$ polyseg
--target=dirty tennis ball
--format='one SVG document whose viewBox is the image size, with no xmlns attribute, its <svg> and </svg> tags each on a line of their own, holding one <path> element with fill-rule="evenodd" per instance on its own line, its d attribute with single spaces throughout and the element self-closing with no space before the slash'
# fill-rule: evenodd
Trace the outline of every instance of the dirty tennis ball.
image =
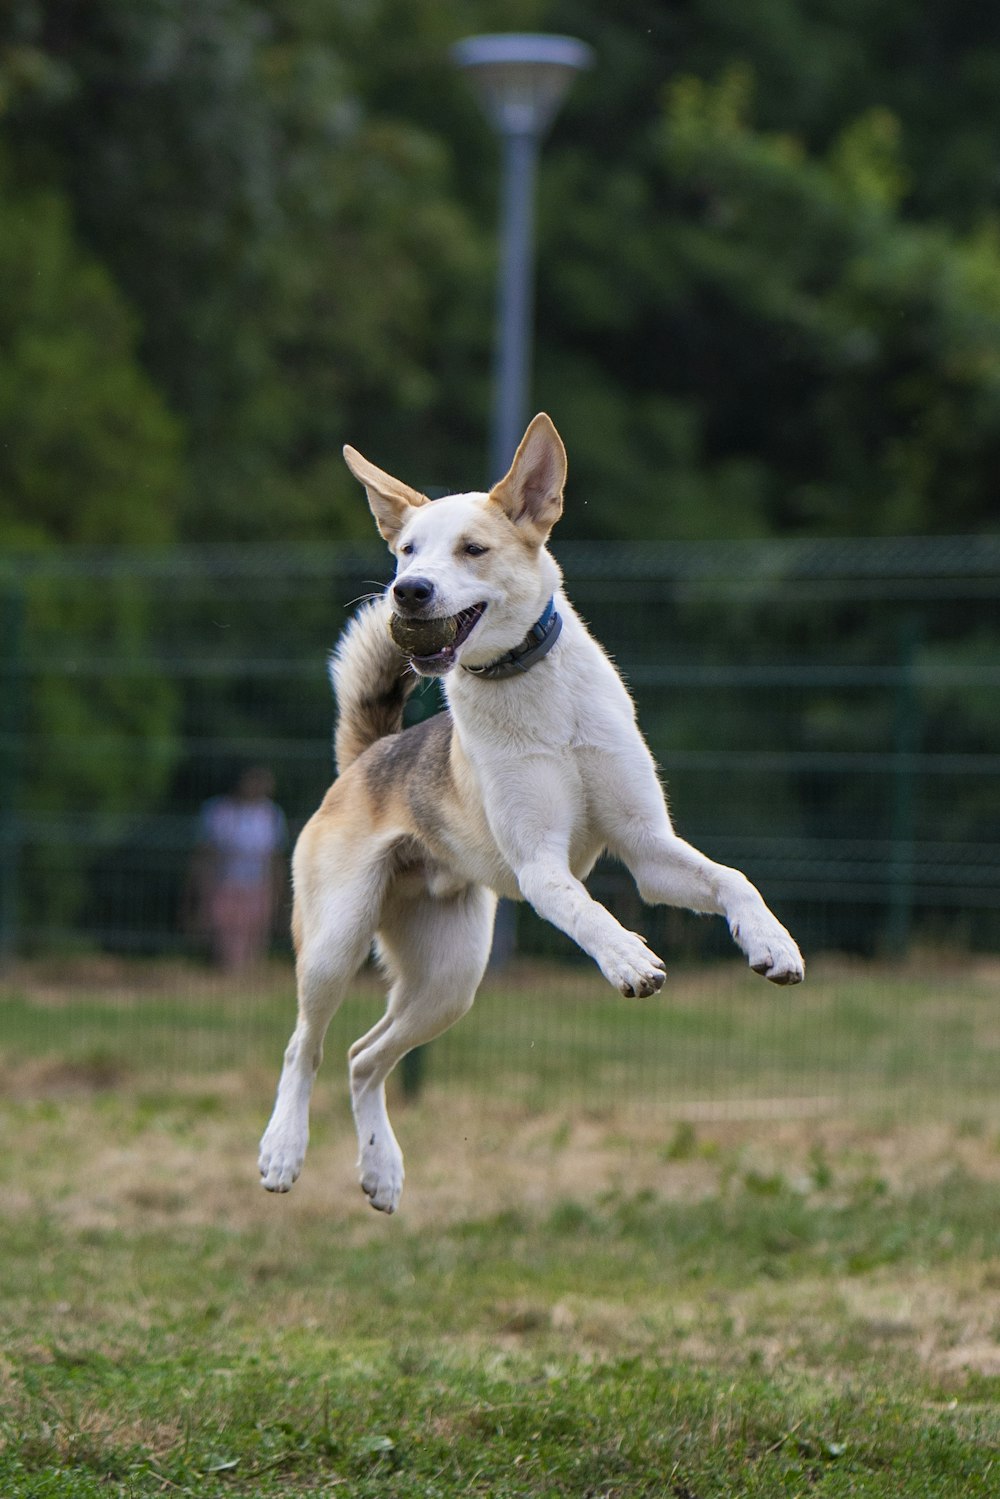
<svg viewBox="0 0 1000 1499">
<path fill-rule="evenodd" d="M 403 653 L 410 656 L 430 656 L 454 642 L 457 633 L 457 625 L 453 616 L 433 619 L 410 619 L 393 613 L 390 619 L 390 633 L 394 642 Z"/>
</svg>

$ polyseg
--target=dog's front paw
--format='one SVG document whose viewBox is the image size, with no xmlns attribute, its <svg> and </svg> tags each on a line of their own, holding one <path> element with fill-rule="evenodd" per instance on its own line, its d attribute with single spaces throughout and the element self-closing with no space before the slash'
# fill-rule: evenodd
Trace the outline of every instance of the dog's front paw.
<svg viewBox="0 0 1000 1499">
<path fill-rule="evenodd" d="M 782 929 L 780 933 L 765 934 L 746 948 L 750 968 L 773 983 L 783 986 L 797 984 L 803 980 L 805 968 L 804 961 L 796 944 L 789 934 Z"/>
<path fill-rule="evenodd" d="M 289 1130 L 274 1130 L 269 1127 L 261 1141 L 258 1162 L 262 1185 L 268 1192 L 281 1193 L 288 1192 L 301 1173 L 307 1143 L 307 1135 Z"/>
<path fill-rule="evenodd" d="M 647 997 L 661 990 L 666 978 L 664 965 L 661 959 L 649 949 L 636 933 L 623 932 L 621 939 L 615 947 L 606 951 L 600 961 L 600 967 L 606 978 L 624 997 Z"/>
<path fill-rule="evenodd" d="M 391 1214 L 398 1208 L 404 1183 L 404 1170 L 402 1154 L 395 1140 L 380 1140 L 374 1135 L 362 1151 L 358 1165 L 361 1186 L 372 1207 L 379 1211 Z"/>
</svg>

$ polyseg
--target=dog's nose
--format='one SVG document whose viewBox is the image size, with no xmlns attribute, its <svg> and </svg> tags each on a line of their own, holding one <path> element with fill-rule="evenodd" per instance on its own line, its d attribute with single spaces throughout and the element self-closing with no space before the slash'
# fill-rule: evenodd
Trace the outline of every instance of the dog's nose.
<svg viewBox="0 0 1000 1499">
<path fill-rule="evenodd" d="M 433 597 L 434 587 L 430 580 L 419 576 L 397 580 L 393 586 L 393 598 L 400 607 L 413 609 L 427 605 Z"/>
</svg>

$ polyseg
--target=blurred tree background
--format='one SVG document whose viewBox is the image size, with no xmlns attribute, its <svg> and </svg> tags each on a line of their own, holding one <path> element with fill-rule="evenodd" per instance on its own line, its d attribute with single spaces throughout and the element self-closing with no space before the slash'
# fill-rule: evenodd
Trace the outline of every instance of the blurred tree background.
<svg viewBox="0 0 1000 1499">
<path fill-rule="evenodd" d="M 369 515 L 339 457 L 345 440 L 432 492 L 483 482 L 491 396 L 498 144 L 447 54 L 456 37 L 489 30 L 565 31 L 594 46 L 597 66 L 575 83 L 541 159 L 534 406 L 553 412 L 571 455 L 571 489 L 560 540 L 665 542 L 747 538 L 972 534 L 996 530 L 1000 430 L 1000 15 L 967 0 L 749 0 L 738 6 L 714 0 L 472 0 L 460 7 L 410 0 L 9 0 L 0 12 L 0 543 L 11 556 L 82 543 L 353 543 L 370 539 Z M 66 593 L 52 581 L 21 596 L 0 567 L 3 612 L 41 653 L 70 629 L 83 645 L 133 662 L 127 679 L 38 670 L 21 725 L 47 750 L 22 775 L 27 806 L 81 805 L 116 813 L 180 797 L 177 746 L 191 725 L 194 701 L 153 668 L 155 612 L 137 582 Z M 86 727 L 145 746 L 124 758 L 73 749 Z M 206 689 L 199 705 L 221 736 L 246 713 Z M 974 649 L 989 659 L 996 636 L 979 621 Z"/>
<path fill-rule="evenodd" d="M 363 536 L 369 524 L 338 458 L 346 438 L 423 483 L 453 487 L 482 472 L 490 394 L 497 145 L 446 53 L 456 35 L 491 29 L 567 30 L 595 46 L 599 64 L 576 84 L 542 160 L 536 402 L 555 411 L 573 457 L 573 496 L 565 533 L 596 538 L 977 530 L 994 522 L 1000 402 L 1000 18 L 964 0 L 867 5 L 858 0 L 675 0 L 471 3 L 456 11 L 425 0 L 9 0 L 0 19 L 0 108 L 2 221 L 0 451 L 4 537 L 224 539 Z"/>
</svg>

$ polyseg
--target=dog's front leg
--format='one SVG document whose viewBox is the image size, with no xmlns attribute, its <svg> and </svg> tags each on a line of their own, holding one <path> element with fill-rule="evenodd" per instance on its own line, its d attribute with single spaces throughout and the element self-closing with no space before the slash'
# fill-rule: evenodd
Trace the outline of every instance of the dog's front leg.
<svg viewBox="0 0 1000 1499">
<path fill-rule="evenodd" d="M 779 985 L 799 983 L 804 975 L 804 962 L 795 941 L 767 906 L 759 892 L 741 871 L 720 865 L 675 835 L 651 756 L 642 740 L 632 739 L 626 774 L 609 761 L 598 761 L 590 784 L 599 787 L 597 810 L 600 827 L 604 829 L 608 851 L 623 861 L 632 873 L 643 901 L 724 916 L 734 937 L 754 971 Z"/>
<path fill-rule="evenodd" d="M 795 940 L 764 902 L 758 890 L 741 871 L 720 865 L 671 833 L 655 838 L 644 835 L 641 855 L 634 851 L 622 853 L 634 875 L 642 899 L 652 904 L 666 904 L 725 916 L 734 939 L 746 955 L 752 970 L 779 985 L 797 984 L 804 977 L 804 962 Z"/>
<path fill-rule="evenodd" d="M 540 915 L 568 935 L 593 958 L 609 982 L 627 997 L 652 995 L 664 985 L 665 971 L 661 959 L 649 949 L 639 935 L 626 929 L 601 905 L 591 897 L 581 882 L 572 876 L 566 861 L 542 848 L 516 869 L 519 886 L 524 897 Z"/>
<path fill-rule="evenodd" d="M 523 896 L 540 916 L 565 933 L 595 961 L 609 982 L 626 997 L 651 995 L 662 987 L 666 977 L 663 963 L 639 935 L 624 928 L 587 890 L 571 869 L 570 851 L 574 832 L 586 820 L 584 787 L 572 761 L 565 755 L 534 755 L 492 766 L 483 779 L 483 800 L 493 837 Z"/>
</svg>

